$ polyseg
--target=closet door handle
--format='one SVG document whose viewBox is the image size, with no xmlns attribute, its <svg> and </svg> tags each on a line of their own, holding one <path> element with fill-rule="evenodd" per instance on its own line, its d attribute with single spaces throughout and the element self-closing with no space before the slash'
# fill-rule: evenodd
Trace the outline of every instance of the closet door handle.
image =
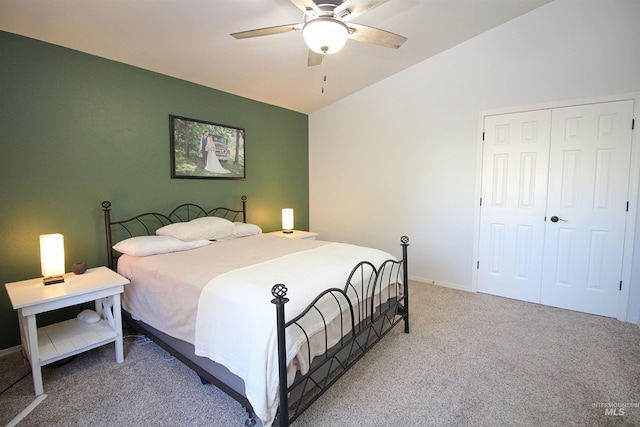
<svg viewBox="0 0 640 427">
<path fill-rule="evenodd" d="M 550 218 L 551 222 L 555 222 L 554 223 L 559 221 L 566 222 L 568 221 L 565 219 L 560 218 L 556 216 L 553 216 Z"/>
</svg>

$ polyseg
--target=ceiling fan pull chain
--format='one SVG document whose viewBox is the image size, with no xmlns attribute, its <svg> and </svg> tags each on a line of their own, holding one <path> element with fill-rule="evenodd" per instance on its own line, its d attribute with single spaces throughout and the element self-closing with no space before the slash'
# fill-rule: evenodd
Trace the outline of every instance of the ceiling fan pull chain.
<svg viewBox="0 0 640 427">
<path fill-rule="evenodd" d="M 325 61 L 322 61 L 322 84 L 321 93 L 324 94 L 325 90 L 325 83 L 327 79 L 326 77 L 325 68 Z"/>
</svg>

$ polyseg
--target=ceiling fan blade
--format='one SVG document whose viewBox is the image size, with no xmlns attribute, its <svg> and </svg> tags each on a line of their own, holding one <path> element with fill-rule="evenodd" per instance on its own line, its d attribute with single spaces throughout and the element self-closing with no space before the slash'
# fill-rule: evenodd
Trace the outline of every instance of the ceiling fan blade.
<svg viewBox="0 0 640 427">
<path fill-rule="evenodd" d="M 346 21 L 348 21 L 369 11 L 387 2 L 389 0 L 348 0 L 334 8 L 334 15 L 341 18 Z"/>
<path fill-rule="evenodd" d="M 408 38 L 387 31 L 359 24 L 349 23 L 348 27 L 353 30 L 349 37 L 350 39 L 383 47 L 394 48 L 399 48 Z"/>
<path fill-rule="evenodd" d="M 306 13 L 310 11 L 312 11 L 318 16 L 322 15 L 322 11 L 321 10 L 313 0 L 289 0 L 304 13 Z"/>
<path fill-rule="evenodd" d="M 271 27 L 263 28 L 233 33 L 230 35 L 237 39 L 241 39 L 264 36 L 279 34 L 299 30 L 303 24 L 297 24 L 290 24 Z"/>
<path fill-rule="evenodd" d="M 308 61 L 308 65 L 309 67 L 316 66 L 321 64 L 324 58 L 324 54 L 319 54 L 309 49 Z"/>
</svg>

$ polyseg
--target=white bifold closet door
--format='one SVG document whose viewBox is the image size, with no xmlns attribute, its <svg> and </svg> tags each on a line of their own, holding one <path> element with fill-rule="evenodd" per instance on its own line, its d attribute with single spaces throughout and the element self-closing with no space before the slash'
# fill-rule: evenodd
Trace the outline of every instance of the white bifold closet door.
<svg viewBox="0 0 640 427">
<path fill-rule="evenodd" d="M 485 117 L 479 247 L 478 290 L 482 292 L 569 309 L 613 317 L 617 315 L 627 208 L 632 131 L 633 101 L 619 101 Z"/>
<path fill-rule="evenodd" d="M 482 189 L 482 201 L 480 223 L 478 291 L 533 302 L 540 302 L 540 291 L 544 242 L 550 136 L 551 112 L 546 110 L 485 117 L 485 130 L 483 154 Z"/>
</svg>

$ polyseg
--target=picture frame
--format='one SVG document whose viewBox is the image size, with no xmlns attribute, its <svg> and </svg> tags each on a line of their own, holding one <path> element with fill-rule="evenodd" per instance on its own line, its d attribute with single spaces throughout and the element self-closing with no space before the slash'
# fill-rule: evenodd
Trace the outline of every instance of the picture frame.
<svg viewBox="0 0 640 427">
<path fill-rule="evenodd" d="M 170 128 L 171 178 L 204 179 L 219 179 L 242 180 L 246 179 L 245 160 L 245 130 L 241 128 L 202 120 L 198 120 L 175 115 L 169 115 Z M 213 158 L 209 154 L 214 154 Z"/>
</svg>

